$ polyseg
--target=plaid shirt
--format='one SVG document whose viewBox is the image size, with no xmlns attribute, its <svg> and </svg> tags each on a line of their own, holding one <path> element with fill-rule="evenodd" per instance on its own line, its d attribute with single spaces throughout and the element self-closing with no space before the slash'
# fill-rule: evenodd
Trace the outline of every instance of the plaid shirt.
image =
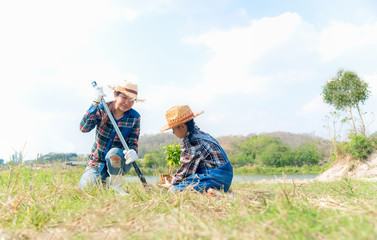
<svg viewBox="0 0 377 240">
<path fill-rule="evenodd" d="M 105 162 L 105 157 L 107 153 L 110 149 L 115 147 L 119 148 L 124 149 L 119 138 L 116 133 L 109 118 L 108 122 L 104 126 L 100 126 L 101 120 L 105 113 L 102 103 L 97 108 L 92 105 L 83 117 L 80 123 L 80 130 L 83 132 L 89 132 L 96 127 L 95 141 L 92 147 L 91 153 L 88 156 L 88 162 L 91 167 L 95 167 L 99 163 Z M 138 140 L 140 132 L 140 116 L 138 112 L 131 108 L 129 111 L 125 112 L 123 117 L 117 120 L 115 120 L 129 148 L 129 149 L 133 149 L 138 153 Z"/>
<path fill-rule="evenodd" d="M 195 138 L 193 146 L 186 135 L 183 140 L 183 144 L 181 148 L 181 157 L 180 155 L 181 166 L 173 177 L 171 182 L 174 186 L 179 183 L 188 177 L 196 173 L 199 166 L 203 166 L 207 168 L 216 168 L 221 166 L 227 162 L 226 158 L 223 155 L 221 150 L 219 146 L 208 141 L 199 138 Z M 210 135 L 201 131 L 196 127 L 196 134 L 200 135 L 204 135 L 210 138 L 212 138 Z"/>
</svg>

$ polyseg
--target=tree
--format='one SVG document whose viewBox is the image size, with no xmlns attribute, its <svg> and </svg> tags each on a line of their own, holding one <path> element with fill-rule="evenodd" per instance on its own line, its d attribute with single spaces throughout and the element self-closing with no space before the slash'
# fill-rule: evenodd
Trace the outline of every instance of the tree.
<svg viewBox="0 0 377 240">
<path fill-rule="evenodd" d="M 358 134 L 357 130 L 354 117 L 352 112 L 352 108 L 356 108 L 360 117 L 361 122 L 362 126 L 362 134 L 366 135 L 365 134 L 365 126 L 360 109 L 360 103 L 364 104 L 370 94 L 370 90 L 368 88 L 368 84 L 362 80 L 360 78 L 355 72 L 349 71 L 341 70 L 338 71 L 337 75 L 327 82 L 323 89 L 322 95 L 324 102 L 333 106 L 338 110 L 345 111 L 349 111 L 350 117 L 352 121 L 353 127 L 355 134 Z"/>
<path fill-rule="evenodd" d="M 236 157 L 236 160 L 239 165 L 247 165 L 245 164 L 253 165 L 255 164 L 263 166 L 267 166 L 280 167 L 285 166 L 289 164 L 288 158 L 290 150 L 288 146 L 278 139 L 272 138 L 263 135 L 261 136 L 255 136 L 244 141 L 239 147 L 241 153 Z"/>
<path fill-rule="evenodd" d="M 146 167 L 150 168 L 165 167 L 165 157 L 163 153 L 156 151 L 152 153 L 148 153 L 144 155 L 143 166 Z"/>
<path fill-rule="evenodd" d="M 313 165 L 317 165 L 319 161 L 319 155 L 317 146 L 313 143 L 307 143 L 307 144 L 300 146 L 297 147 L 293 152 L 291 165 L 298 166 L 308 165 L 312 166 Z"/>
</svg>

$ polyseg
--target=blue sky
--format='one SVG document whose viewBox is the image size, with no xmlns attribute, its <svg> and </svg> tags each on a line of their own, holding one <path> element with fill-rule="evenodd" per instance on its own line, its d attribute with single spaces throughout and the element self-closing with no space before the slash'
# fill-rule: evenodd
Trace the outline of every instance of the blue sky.
<svg viewBox="0 0 377 240">
<path fill-rule="evenodd" d="M 124 78 L 138 83 L 140 97 L 146 99 L 146 103 L 137 103 L 134 107 L 142 116 L 141 134 L 155 134 L 165 123 L 164 112 L 173 105 L 188 104 L 194 111 L 205 110 L 204 114 L 197 118 L 198 126 L 216 137 L 220 136 L 283 131 L 298 133 L 307 133 L 329 138 L 325 117 L 331 109 L 321 99 L 322 86 L 341 68 L 357 72 L 370 86 L 372 94 L 364 106 L 369 134 L 377 131 L 376 119 L 373 113 L 377 106 L 377 70 L 376 66 L 377 46 L 377 4 L 373 1 L 290 1 L 174 0 L 119 1 L 79 0 L 53 1 L 49 0 L 21 1 L 0 2 L 0 77 L 2 84 L 0 99 L 3 111 L 1 122 L 0 158 L 7 160 L 12 152 L 24 149 L 25 159 L 34 159 L 38 153 L 65 152 L 89 153 L 94 137 L 93 133 L 85 134 L 80 132 L 78 126 L 81 118 L 90 104 L 93 93 L 90 83 L 95 80 L 99 85 L 117 84 Z M 108 96 L 112 95 L 110 89 L 105 89 Z"/>
</svg>

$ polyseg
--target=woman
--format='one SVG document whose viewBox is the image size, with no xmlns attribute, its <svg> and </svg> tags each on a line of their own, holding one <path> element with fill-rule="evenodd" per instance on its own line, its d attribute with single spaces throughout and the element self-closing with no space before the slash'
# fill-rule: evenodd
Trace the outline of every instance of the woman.
<svg viewBox="0 0 377 240">
<path fill-rule="evenodd" d="M 195 124 L 193 119 L 204 112 L 193 113 L 188 105 L 182 106 L 175 106 L 169 109 L 166 113 L 166 117 L 168 124 L 161 129 L 161 132 L 172 128 L 174 133 L 178 138 L 183 139 L 183 143 L 180 156 L 181 166 L 175 175 L 166 183 L 161 186 L 172 191 L 182 191 L 188 187 L 191 187 L 200 192 L 206 191 L 212 189 L 228 191 L 232 181 L 233 175 L 233 169 L 224 151 L 220 145 L 213 137 L 206 133 L 201 131 Z"/>
<path fill-rule="evenodd" d="M 114 96 L 115 100 L 107 103 L 107 105 L 115 120 L 129 148 L 129 151 L 124 150 L 120 140 L 115 131 L 100 101 L 105 95 L 102 87 L 96 87 L 94 100 L 88 111 L 84 115 L 80 123 L 80 130 L 83 132 L 89 132 L 96 127 L 95 140 L 91 152 L 87 158 L 88 164 L 81 178 L 79 185 L 81 189 L 85 189 L 90 185 L 100 183 L 110 176 L 109 186 L 123 194 L 121 176 L 125 174 L 130 170 L 132 162 L 138 159 L 137 153 L 138 151 L 138 141 L 140 130 L 140 114 L 132 108 L 135 101 L 143 101 L 137 98 L 138 90 L 137 85 L 127 81 L 124 81 L 116 87 L 111 87 L 114 91 Z"/>
</svg>

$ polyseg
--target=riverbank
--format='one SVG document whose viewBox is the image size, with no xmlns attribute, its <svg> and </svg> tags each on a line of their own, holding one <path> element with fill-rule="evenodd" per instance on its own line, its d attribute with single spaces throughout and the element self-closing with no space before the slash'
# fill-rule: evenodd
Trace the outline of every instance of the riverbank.
<svg viewBox="0 0 377 240">
<path fill-rule="evenodd" d="M 275 181 L 280 180 L 284 181 L 285 180 L 289 181 L 293 179 L 296 181 L 299 180 L 310 180 L 314 179 L 319 175 L 317 174 L 234 174 L 232 183 L 251 181 Z M 158 183 L 160 179 L 159 176 L 149 175 L 147 175 L 143 177 L 145 177 L 147 182 L 153 184 Z M 138 176 L 125 176 L 125 181 L 134 182 L 140 182 Z"/>
</svg>

